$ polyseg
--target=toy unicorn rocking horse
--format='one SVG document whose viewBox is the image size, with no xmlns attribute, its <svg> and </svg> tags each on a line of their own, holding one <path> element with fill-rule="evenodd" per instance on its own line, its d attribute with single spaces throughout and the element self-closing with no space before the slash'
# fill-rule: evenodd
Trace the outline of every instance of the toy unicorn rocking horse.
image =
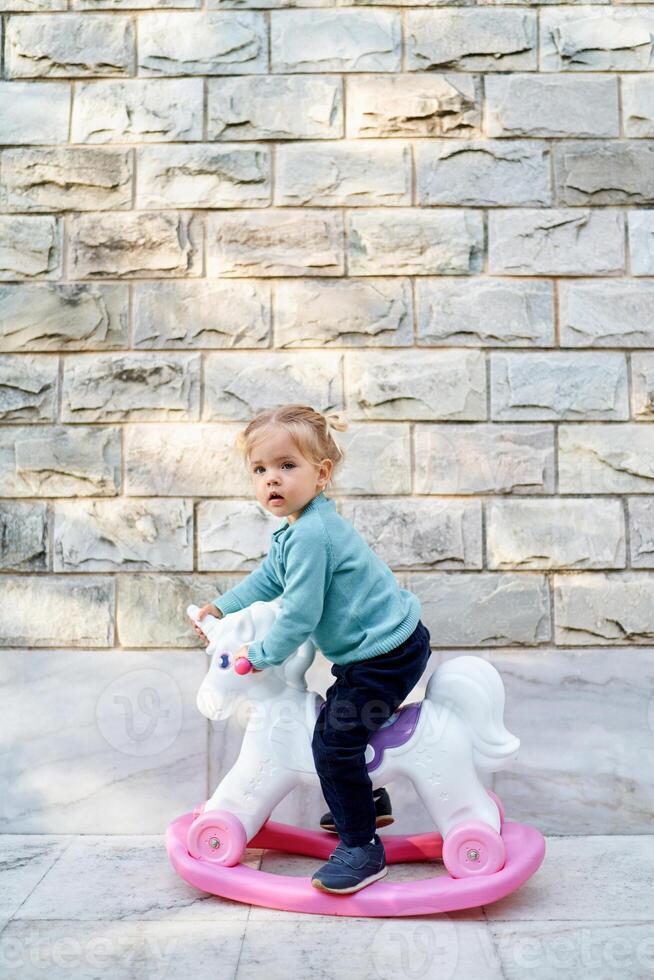
<svg viewBox="0 0 654 980">
<path fill-rule="evenodd" d="M 504 686 L 497 669 L 481 657 L 462 655 L 439 665 L 428 681 L 424 700 L 401 706 L 371 737 L 365 754 L 373 789 L 399 776 L 408 776 L 438 831 L 414 836 L 383 834 L 387 863 L 440 858 L 448 874 L 418 881 L 400 882 L 379 881 L 351 895 L 333 895 L 312 888 L 309 878 L 274 875 L 239 864 L 246 847 L 276 849 L 326 859 L 334 848 L 334 835 L 326 831 L 312 831 L 269 821 L 273 808 L 299 784 L 319 786 L 311 746 L 314 725 L 325 699 L 307 688 L 305 676 L 315 657 L 315 645 L 309 640 L 280 665 L 253 673 L 246 657 L 234 662 L 233 650 L 264 637 L 281 609 L 281 599 L 270 602 L 259 602 L 223 618 L 206 617 L 198 624 L 209 640 L 210 668 L 197 694 L 197 708 L 210 720 L 224 720 L 236 711 L 247 715 L 240 755 L 208 800 L 169 825 L 166 844 L 173 867 L 185 880 L 205 891 L 244 902 L 293 911 L 360 916 L 416 915 L 485 905 L 512 892 L 536 871 L 544 858 L 544 838 L 535 828 L 506 820 L 499 799 L 483 786 L 477 771 L 497 772 L 515 761 L 521 742 L 503 726 Z M 190 605 L 187 612 L 196 623 L 199 607 Z"/>
</svg>

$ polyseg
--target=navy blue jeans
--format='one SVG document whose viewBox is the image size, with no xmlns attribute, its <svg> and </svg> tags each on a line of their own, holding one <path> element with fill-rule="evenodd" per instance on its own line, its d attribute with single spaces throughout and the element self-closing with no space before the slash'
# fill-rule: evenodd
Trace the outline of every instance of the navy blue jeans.
<svg viewBox="0 0 654 980">
<path fill-rule="evenodd" d="M 346 665 L 333 664 L 331 672 L 337 679 L 327 690 L 326 699 L 317 717 L 312 740 L 313 755 L 323 794 L 332 814 L 339 837 L 348 846 L 361 846 L 371 841 L 376 831 L 376 818 L 372 783 L 365 763 L 365 751 L 371 733 L 379 729 L 400 705 L 424 672 L 430 656 L 430 633 L 420 620 L 415 631 L 401 644 L 387 653 Z"/>
</svg>

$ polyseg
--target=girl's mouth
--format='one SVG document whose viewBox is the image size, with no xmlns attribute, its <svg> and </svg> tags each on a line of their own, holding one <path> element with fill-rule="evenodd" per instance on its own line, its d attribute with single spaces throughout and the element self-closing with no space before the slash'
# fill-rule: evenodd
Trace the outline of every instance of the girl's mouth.
<svg viewBox="0 0 654 980">
<path fill-rule="evenodd" d="M 271 503 L 282 503 L 284 498 L 280 495 L 270 496 L 269 501 Z"/>
</svg>

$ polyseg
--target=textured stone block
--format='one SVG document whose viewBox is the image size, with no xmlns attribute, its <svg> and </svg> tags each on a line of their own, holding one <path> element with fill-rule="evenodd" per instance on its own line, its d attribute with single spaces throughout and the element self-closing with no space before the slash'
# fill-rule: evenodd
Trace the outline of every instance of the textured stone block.
<svg viewBox="0 0 654 980">
<path fill-rule="evenodd" d="M 63 228 L 61 219 L 53 216 L 14 216 L 0 215 L 0 279 L 11 280 L 23 280 L 37 278 L 48 279 L 61 277 L 62 245 Z"/>
<path fill-rule="evenodd" d="M 190 146 L 150 146 L 138 148 L 136 208 L 220 208 L 265 206 L 271 202 L 270 164 L 270 147 L 259 147 L 195 144 Z"/>
<path fill-rule="evenodd" d="M 627 499 L 629 527 L 629 534 L 631 554 L 631 565 L 637 568 L 654 568 L 654 499 L 649 497 Z"/>
<path fill-rule="evenodd" d="M 6 37 L 5 69 L 8 78 L 110 76 L 129 75 L 135 47 L 135 33 L 131 18 L 112 15 L 99 14 L 91 18 L 82 14 L 65 13 L 61 15 L 55 14 L 10 17 L 7 22 Z"/>
<path fill-rule="evenodd" d="M 0 429 L 0 496 L 9 497 L 113 496 L 120 491 L 120 431 L 110 427 L 10 426 Z"/>
<path fill-rule="evenodd" d="M 289 209 L 246 211 L 223 214 L 209 214 L 207 229 L 207 270 L 209 276 L 257 276 L 344 275 L 344 250 L 342 218 L 341 214 L 318 209 Z"/>
<path fill-rule="evenodd" d="M 5 211 L 84 211 L 98 209 L 127 209 L 131 207 L 132 195 L 132 167 L 129 151 L 109 148 L 58 147 L 33 149 L 9 149 L 2 152 L 2 184 L 0 188 L 0 203 Z"/>
<path fill-rule="evenodd" d="M 337 433 L 337 444 L 342 448 L 345 457 L 336 471 L 336 477 L 331 486 L 339 492 L 347 494 L 370 494 L 381 495 L 410 493 L 412 488 L 411 469 L 411 433 L 409 424 L 394 423 L 388 424 L 376 423 L 358 424 L 354 422 L 347 431 Z"/>
<path fill-rule="evenodd" d="M 550 351 L 513 353 L 495 352 L 490 355 L 491 393 L 491 417 L 500 420 L 589 419 L 629 419 L 629 407 L 627 368 L 625 355 L 618 352 L 578 352 Z"/>
<path fill-rule="evenodd" d="M 411 345 L 413 341 L 413 319 L 411 285 L 410 280 L 405 278 L 354 279 L 349 277 L 338 280 L 280 280 L 275 287 L 275 346 L 279 348 L 346 346 L 356 347 L 401 346 Z"/>
<path fill-rule="evenodd" d="M 61 10 L 67 9 L 67 0 L 0 0 L 0 11 L 22 11 Z"/>
<path fill-rule="evenodd" d="M 137 570 L 189 571 L 193 569 L 193 502 L 186 500 L 133 500 L 118 498 L 112 500 L 56 502 L 54 510 L 54 572 Z"/>
<path fill-rule="evenodd" d="M 595 346 L 600 347 L 654 347 L 654 283 L 625 279 L 621 280 L 575 280 L 560 283 L 559 290 L 561 345 L 569 347 Z"/>
<path fill-rule="evenodd" d="M 489 212 L 489 269 L 491 273 L 518 275 L 601 275 L 624 271 L 625 253 L 623 214 L 618 209 L 514 209 Z"/>
<path fill-rule="evenodd" d="M 48 529 L 48 517 L 46 504 L 38 502 L 12 501 L 0 501 L 0 569 L 22 571 L 47 571 L 49 556 Z"/>
<path fill-rule="evenodd" d="M 171 211 L 155 213 L 101 213 L 74 215 L 70 223 L 69 255 L 71 274 L 76 278 L 103 277 L 143 278 L 197 276 L 201 274 L 202 231 L 199 218 L 194 215 Z"/>
<path fill-rule="evenodd" d="M 58 377 L 58 367 L 57 358 L 46 355 L 8 355 L 0 359 L 0 421 L 29 421 L 36 422 L 55 421 L 57 409 Z"/>
<path fill-rule="evenodd" d="M 530 74 L 489 75 L 485 81 L 487 108 L 487 135 L 491 137 L 505 136 L 572 137 L 611 137 L 620 135 L 617 78 L 609 75 L 579 78 Z"/>
<path fill-rule="evenodd" d="M 492 647 L 509 644 L 534 645 L 550 639 L 550 620 L 549 595 L 545 576 L 534 573 L 502 573 L 460 572 L 455 575 L 444 573 L 436 573 L 408 576 L 408 588 L 419 596 L 422 607 L 422 619 L 439 646 L 467 647 L 486 646 Z"/>
<path fill-rule="evenodd" d="M 481 135 L 482 115 L 482 100 L 479 76 L 461 74 L 423 75 L 400 74 L 392 75 L 351 76 L 347 78 L 347 137 L 447 136 L 462 137 Z"/>
<path fill-rule="evenodd" d="M 205 501 L 198 504 L 197 513 L 198 568 L 205 570 L 247 572 L 254 570 L 263 561 L 271 546 L 273 532 L 279 527 L 279 520 L 267 512 L 255 501 L 223 500 L 217 501 Z"/>
<path fill-rule="evenodd" d="M 283 9 L 297 5 L 303 8 L 308 7 L 333 7 L 333 0 L 301 0 L 301 3 L 296 4 L 294 0 L 206 0 L 206 5 L 208 9 L 216 8 L 247 7 L 252 7 L 270 9 Z M 357 6 L 353 2 L 352 4 L 348 1 L 347 6 Z"/>
<path fill-rule="evenodd" d="M 654 209 L 637 209 L 627 214 L 628 226 L 629 247 L 631 260 L 631 273 L 636 276 L 649 276 L 654 275 Z"/>
<path fill-rule="evenodd" d="M 535 70 L 537 66 L 537 25 L 536 12 L 501 7 L 488 9 L 409 10 L 406 15 L 407 67 L 411 70 L 441 70 L 445 69 L 487 71 Z"/>
<path fill-rule="evenodd" d="M 624 134 L 628 137 L 654 137 L 654 76 L 641 74 L 623 75 L 621 81 Z"/>
<path fill-rule="evenodd" d="M 483 243 L 483 226 L 481 212 L 441 208 L 431 211 L 414 208 L 398 208 L 391 211 L 384 209 L 352 211 L 347 216 L 348 272 L 355 275 L 396 274 L 466 274 L 481 270 Z"/>
<path fill-rule="evenodd" d="M 208 81 L 208 138 L 214 140 L 309 139 L 337 139 L 343 136 L 343 83 L 339 77 L 295 77 L 291 75 L 235 78 Z"/>
<path fill-rule="evenodd" d="M 401 66 L 401 25 L 399 12 L 371 9 L 276 11 L 271 13 L 271 70 L 277 72 L 352 71 L 399 71 Z"/>
<path fill-rule="evenodd" d="M 654 203 L 654 143 L 646 143 L 639 140 L 625 141 L 585 141 L 555 145 L 556 186 L 559 203 L 568 205 L 587 204 L 631 204 Z"/>
<path fill-rule="evenodd" d="M 654 432 L 651 426 L 634 423 L 580 423 L 573 425 L 559 425 L 559 492 L 564 493 L 651 493 L 654 487 Z"/>
<path fill-rule="evenodd" d="M 251 483 L 247 470 L 234 445 L 236 435 L 243 425 L 228 425 L 174 423 L 131 424 L 124 429 L 125 494 L 131 495 L 220 497 L 225 496 L 250 496 L 252 492 Z"/>
<path fill-rule="evenodd" d="M 131 353 L 122 355 L 72 356 L 65 360 L 63 382 L 62 421 L 102 422 L 115 421 L 197 420 L 199 416 L 200 396 L 200 355 L 162 354 L 154 358 L 149 353 Z"/>
<path fill-rule="evenodd" d="M 585 645 L 627 645 L 651 644 L 654 633 L 654 576 L 643 573 L 626 571 L 609 573 L 596 572 L 553 576 L 553 591 L 556 644 Z"/>
<path fill-rule="evenodd" d="M 191 602 L 202 606 L 212 601 L 216 595 L 236 586 L 238 580 L 236 576 L 199 575 L 158 573 L 152 574 L 142 572 L 134 575 L 124 574 L 116 576 L 117 588 L 117 628 L 121 642 L 126 647 L 147 647 L 200 648 L 204 651 L 204 644 L 194 629 L 185 611 Z"/>
<path fill-rule="evenodd" d="M 271 332 L 271 286 L 269 282 L 203 280 L 138 283 L 134 285 L 134 346 L 138 348 L 260 348 L 268 346 Z"/>
<path fill-rule="evenodd" d="M 641 353 L 637 352 L 631 355 L 632 371 L 632 402 L 634 419 L 651 420 L 654 416 L 654 354 L 650 352 Z"/>
<path fill-rule="evenodd" d="M 631 71 L 651 68 L 653 51 L 654 13 L 645 6 L 632 9 L 609 5 L 603 8 L 599 6 L 587 7 L 580 11 L 564 7 L 543 11 L 541 15 L 541 69 L 545 71 L 575 70 L 580 71 Z"/>
<path fill-rule="evenodd" d="M 127 347 L 128 286 L 120 284 L 38 284 L 0 284 L 0 351 L 58 350 L 63 349 L 73 350 Z"/>
<path fill-rule="evenodd" d="M 205 362 L 205 393 L 204 420 L 248 420 L 259 411 L 289 403 L 311 404 L 316 410 L 325 412 L 342 410 L 344 403 L 342 372 L 343 355 L 336 353 L 308 353 L 294 354 L 261 351 L 255 359 L 244 353 L 208 353 Z"/>
<path fill-rule="evenodd" d="M 203 85 L 202 79 L 156 79 L 135 78 L 126 80 L 102 80 L 77 83 L 72 118 L 72 141 L 78 143 L 196 141 L 202 139 Z"/>
<path fill-rule="evenodd" d="M 268 42 L 266 21 L 263 13 L 251 11 L 225 12 L 203 12 L 197 14 L 160 12 L 144 13 L 139 16 L 139 70 L 144 75 L 221 75 L 255 73 L 265 73 L 268 68 Z"/>
<path fill-rule="evenodd" d="M 372 508 L 367 501 L 345 500 L 340 509 L 342 513 L 380 558 L 392 568 L 481 568 L 482 562 L 481 529 L 482 521 L 480 501 L 461 502 L 412 499 L 377 501 Z"/>
<path fill-rule="evenodd" d="M 497 347 L 508 346 L 554 346 L 554 315 L 552 285 L 548 282 L 533 280 L 523 282 L 506 279 L 494 279 L 487 276 L 469 279 L 421 278 L 415 282 L 417 329 L 418 341 L 421 345 L 448 346 L 452 345 Z"/>
<path fill-rule="evenodd" d="M 347 372 L 350 405 L 349 416 L 358 419 L 434 420 L 438 419 L 481 420 L 486 419 L 486 386 L 484 357 L 480 351 L 448 351 L 430 352 L 414 350 L 398 352 L 352 352 L 347 355 Z"/>
<path fill-rule="evenodd" d="M 502 424 L 459 424 L 455 426 L 446 423 L 429 425 L 415 424 L 415 492 L 420 494 L 531 493 L 554 493 L 554 434 L 552 426 L 523 423 L 518 425 Z"/>
<path fill-rule="evenodd" d="M 486 506 L 488 567 L 493 569 L 606 568 L 625 568 L 625 524 L 622 504 L 619 500 L 591 499 L 542 499 L 535 500 L 489 500 Z"/>
<path fill-rule="evenodd" d="M 407 144 L 397 141 L 369 141 L 357 143 L 353 142 L 281 145 L 277 150 L 275 201 L 277 205 L 328 205 L 333 206 L 408 205 L 412 203 L 411 183 L 412 179 L 411 147 Z"/>
<path fill-rule="evenodd" d="M 50 144 L 64 142 L 68 139 L 68 126 L 71 98 L 71 83 L 63 82 L 54 83 L 36 82 L 0 81 L 0 118 L 2 122 L 0 133 L 0 144 Z"/>
<path fill-rule="evenodd" d="M 113 623 L 115 604 L 113 579 L 88 576 L 19 576 L 5 575 L 3 579 L 3 587 L 0 591 L 0 646 L 59 647 L 107 647 L 113 645 L 114 635 Z"/>
<path fill-rule="evenodd" d="M 130 10 L 151 9 L 155 4 L 155 0 L 71 0 L 71 5 L 74 9 L 93 10 L 104 8 L 111 9 L 120 9 L 125 8 Z M 203 0 L 156 0 L 156 8 L 200 8 Z"/>
<path fill-rule="evenodd" d="M 420 205 L 458 204 L 465 205 L 546 205 L 551 203 L 549 148 L 541 142 L 523 141 L 454 140 L 450 139 L 416 143 L 416 159 L 417 199 Z"/>
</svg>

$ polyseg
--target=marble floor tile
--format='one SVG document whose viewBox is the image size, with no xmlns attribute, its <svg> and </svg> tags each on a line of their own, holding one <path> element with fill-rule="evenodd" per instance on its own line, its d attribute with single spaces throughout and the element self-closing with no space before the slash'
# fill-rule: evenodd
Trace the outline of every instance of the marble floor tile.
<svg viewBox="0 0 654 980">
<path fill-rule="evenodd" d="M 225 921 L 221 916 L 210 922 L 171 921 L 167 918 L 156 921 L 37 921 L 12 920 L 0 935 L 0 963 L 4 971 L 1 975 L 17 980 L 143 980 L 168 980 L 190 976 L 195 980 L 234 980 L 245 928 L 245 921 Z"/>
<path fill-rule="evenodd" d="M 489 926 L 505 980 L 580 980 L 643 980 L 654 975 L 654 921 L 635 923 L 620 923 L 572 919 L 568 921 L 493 923 Z"/>
<path fill-rule="evenodd" d="M 74 842 L 75 838 L 66 836 L 22 835 L 0 835 L 0 919 L 13 915 L 70 845 Z"/>
<path fill-rule="evenodd" d="M 162 836 L 5 836 L 0 844 L 0 976 L 28 980 L 166 980 L 189 974 L 196 980 L 345 980 L 526 980 L 641 980 L 654 974 L 654 902 L 651 897 L 654 836 L 548 838 L 545 860 L 537 873 L 511 896 L 481 908 L 423 916 L 369 919 L 290 913 L 250 906 L 203 893 L 181 881 L 169 864 Z M 273 873 L 308 876 L 321 860 L 249 848 L 245 863 Z M 423 876 L 435 868 L 431 861 L 390 866 L 389 880 L 401 881 Z"/>
<path fill-rule="evenodd" d="M 545 857 L 538 871 L 513 894 L 484 907 L 489 921 L 515 920 L 553 921 L 577 920 L 628 922 L 654 920 L 654 900 L 652 888 L 654 877 L 654 835 L 634 835 L 625 836 L 547 837 Z"/>
<path fill-rule="evenodd" d="M 16 918 L 35 920 L 113 920 L 213 920 L 246 919 L 249 911 L 248 905 L 204 893 L 183 881 L 170 865 L 163 838 L 159 836 L 99 837 L 83 836 L 75 838 L 57 863 L 35 888 L 16 914 Z M 262 850 L 248 849 L 245 862 L 249 867 L 259 867 Z"/>
<path fill-rule="evenodd" d="M 368 980 L 410 980 L 417 978 L 432 980 L 502 980 L 500 963 L 487 923 L 455 921 L 445 915 L 410 918 L 350 919 L 316 916 L 296 922 L 248 921 L 235 980 L 286 980 L 290 977 L 315 980 L 344 980 L 349 977 Z"/>
</svg>

